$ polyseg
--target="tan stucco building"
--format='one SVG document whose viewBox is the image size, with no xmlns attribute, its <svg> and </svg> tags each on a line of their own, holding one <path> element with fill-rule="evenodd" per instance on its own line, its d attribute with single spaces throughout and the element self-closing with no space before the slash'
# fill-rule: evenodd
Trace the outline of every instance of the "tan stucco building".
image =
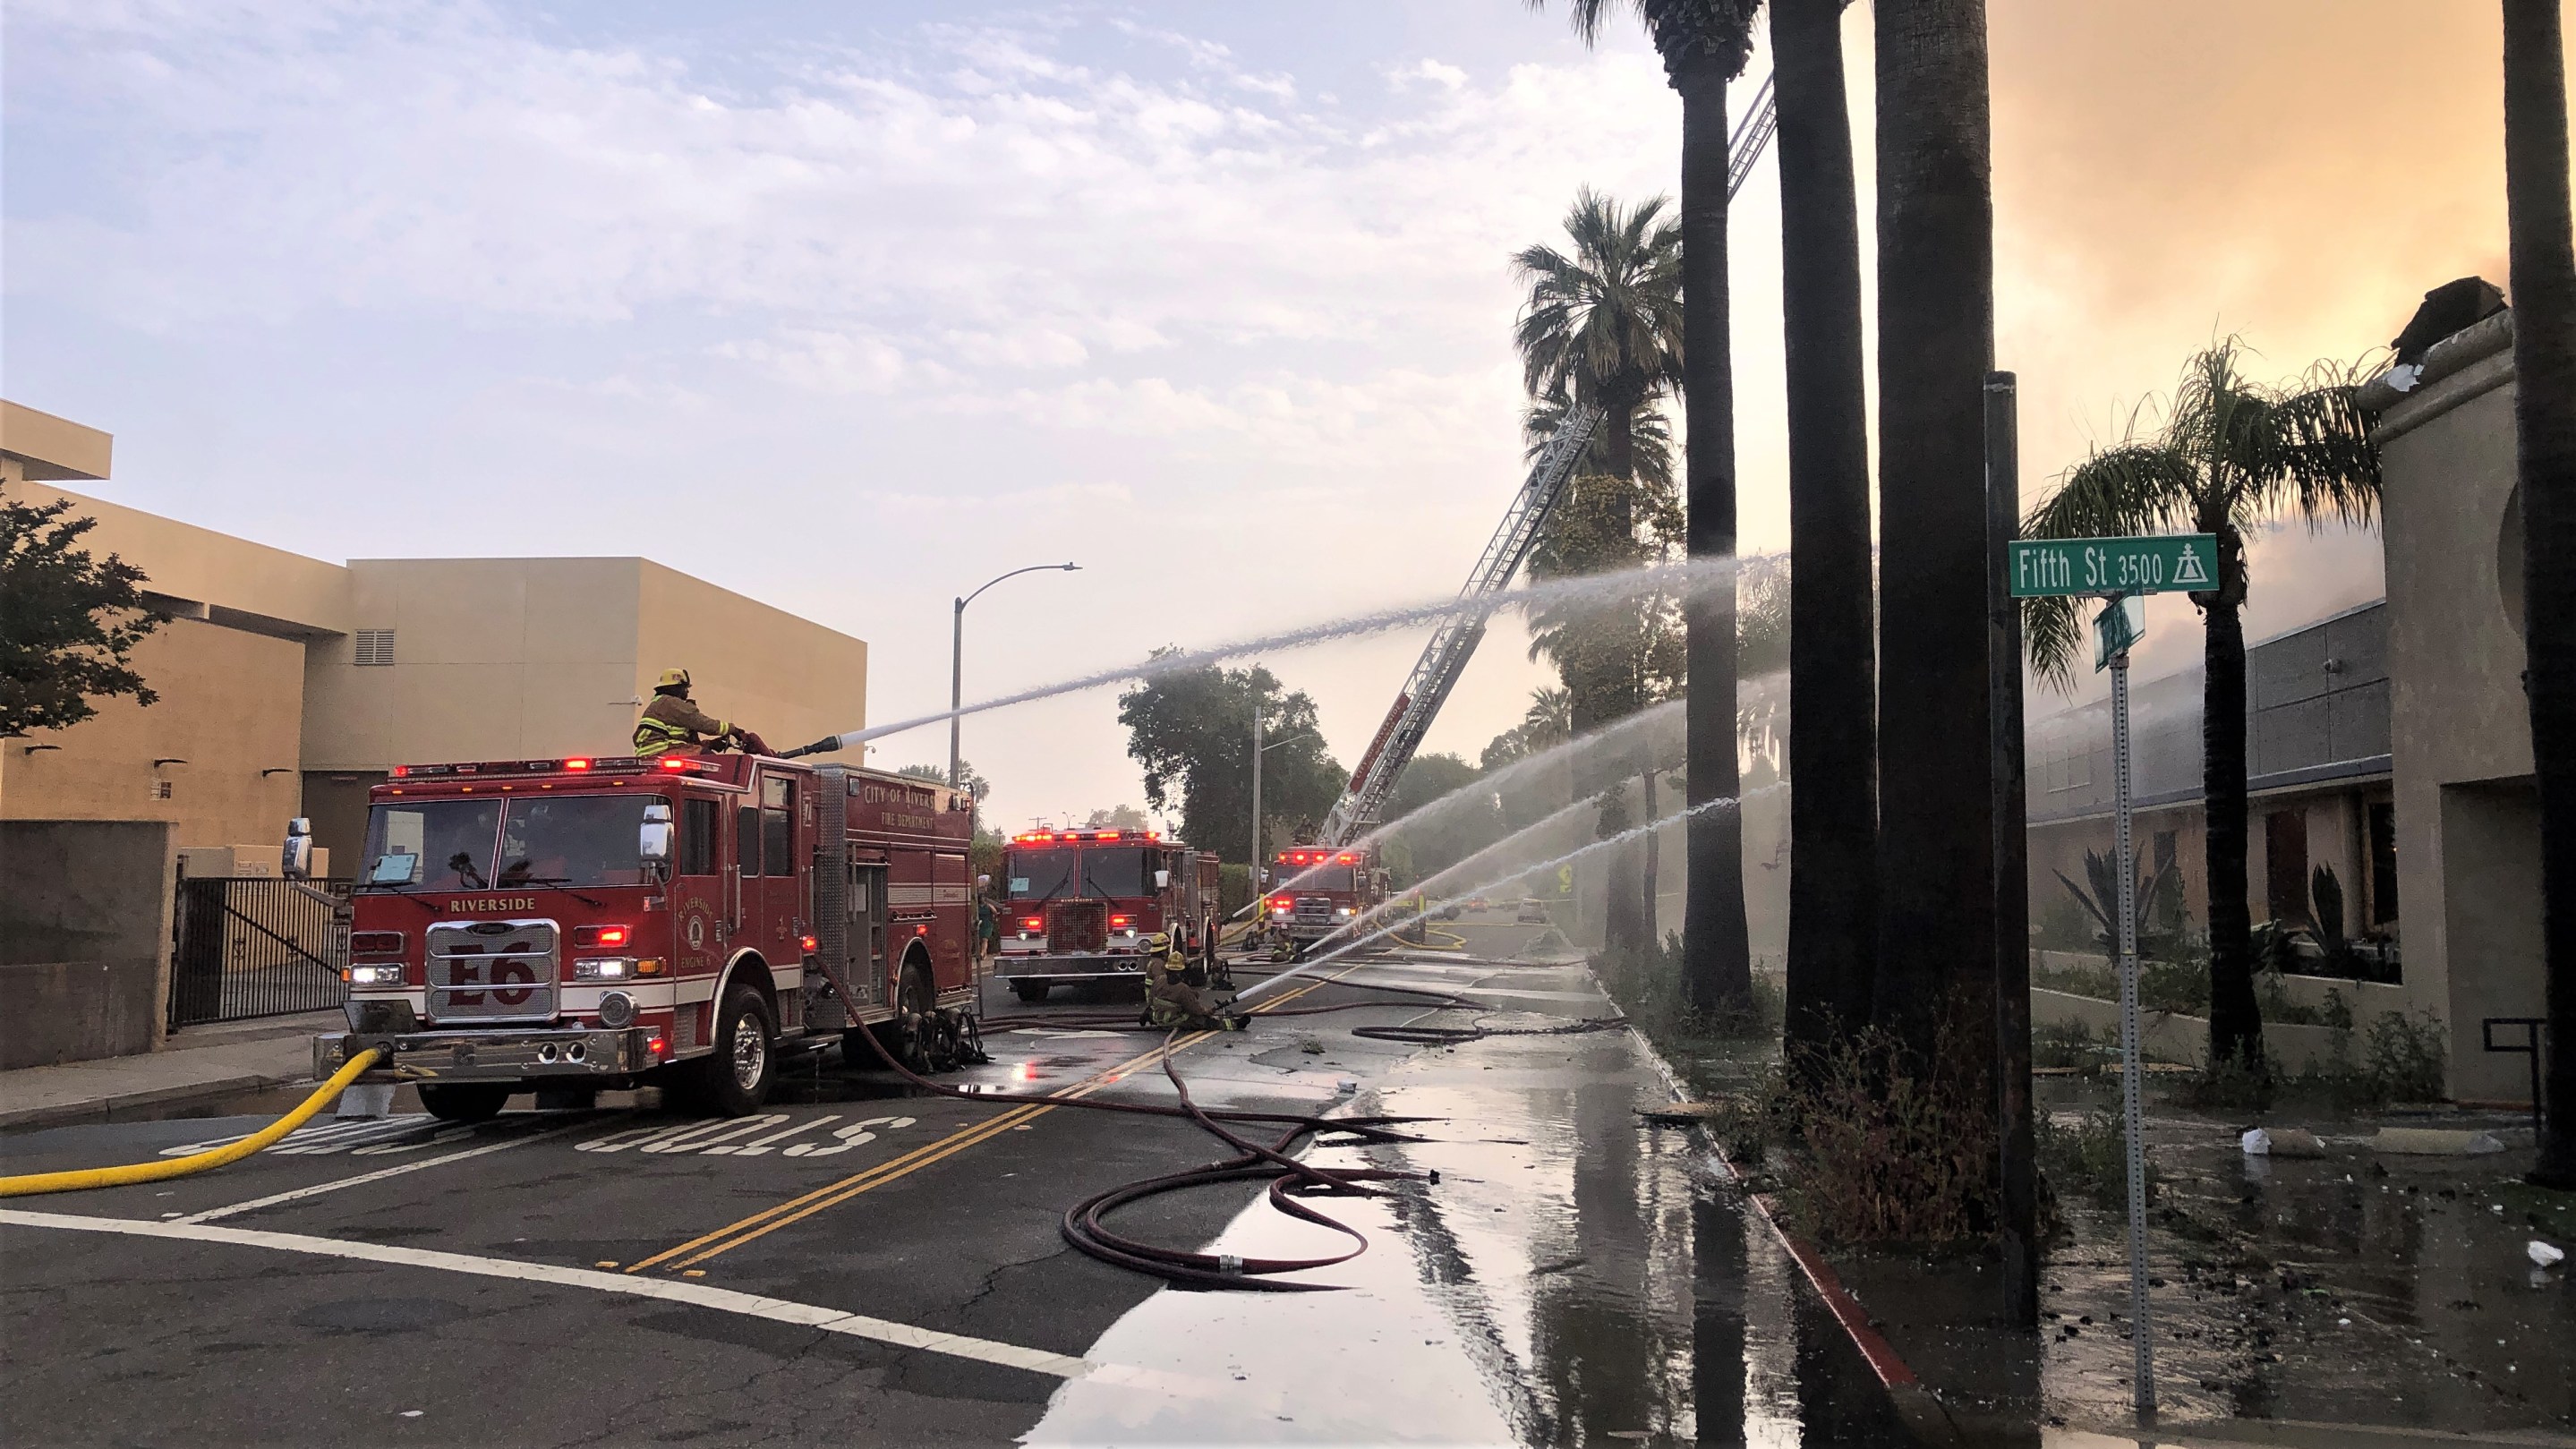
<svg viewBox="0 0 2576 1449">
<path fill-rule="evenodd" d="M 2410 996 L 2447 1018 L 2454 1094 L 2469 1099 L 2527 1100 L 2527 1061 L 2483 1051 L 2481 1024 L 2486 1017 L 2543 1015 L 2539 808 L 2522 671 L 2522 519 L 2518 505 L 2511 314 L 2504 311 L 2429 348 L 2417 386 L 2400 396 L 2382 379 L 2364 394 L 2380 413 L 2375 436 L 2382 453 L 2399 893 L 2407 904 L 2406 983 Z"/>
<path fill-rule="evenodd" d="M 117 699 L 74 728 L 0 742 L 0 819 L 169 820 L 177 846 L 276 845 L 290 816 L 305 814 L 341 869 L 355 858 L 366 790 L 395 763 L 627 753 L 635 716 L 661 668 L 690 668 L 701 704 L 784 745 L 865 724 L 866 643 L 642 558 L 364 559 L 332 564 L 64 490 L 58 482 L 104 480 L 111 460 L 108 434 L 12 404 L 0 403 L 0 485 L 25 500 L 66 499 L 97 524 L 82 542 L 95 554 L 113 553 L 144 570 L 153 602 L 172 622 L 136 649 L 133 663 L 161 699 L 148 709 Z"/>
</svg>

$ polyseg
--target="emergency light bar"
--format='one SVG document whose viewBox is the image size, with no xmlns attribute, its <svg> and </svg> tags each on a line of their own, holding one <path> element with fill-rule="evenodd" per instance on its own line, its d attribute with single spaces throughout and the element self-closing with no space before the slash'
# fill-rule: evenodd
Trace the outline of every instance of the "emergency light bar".
<svg viewBox="0 0 2576 1449">
<path fill-rule="evenodd" d="M 1157 843 L 1162 838 L 1159 831 L 1128 832 L 1119 830 L 1096 831 L 1042 831 L 1022 832 L 1012 837 L 1013 844 L 1094 843 L 1113 843 L 1131 839 Z"/>
<path fill-rule="evenodd" d="M 664 756 L 657 759 L 640 757 L 567 757 L 558 759 L 440 764 L 410 764 L 393 766 L 388 774 L 395 779 L 418 779 L 582 773 L 595 774 L 642 774 L 657 768 L 665 771 L 703 773 L 712 772 L 708 762 L 684 756 Z"/>
</svg>

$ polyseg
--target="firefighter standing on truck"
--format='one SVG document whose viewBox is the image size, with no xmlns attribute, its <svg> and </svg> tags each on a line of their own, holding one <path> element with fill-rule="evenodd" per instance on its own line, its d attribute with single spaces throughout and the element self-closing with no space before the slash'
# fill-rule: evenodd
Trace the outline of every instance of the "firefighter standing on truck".
<svg viewBox="0 0 2576 1449">
<path fill-rule="evenodd" d="M 1232 1031 L 1244 1028 L 1246 1016 L 1240 1013 L 1225 1013 L 1199 990 L 1206 973 L 1189 961 L 1178 938 L 1165 931 L 1145 938 L 1144 944 L 1147 985 L 1146 1017 L 1150 1024 L 1158 1027 Z"/>
<path fill-rule="evenodd" d="M 690 700 L 691 678 L 686 669 L 665 669 L 658 678 L 654 699 L 646 705 L 635 727 L 633 740 L 636 756 L 648 758 L 675 751 L 686 752 L 737 747 L 748 753 L 766 754 L 766 747 L 757 735 L 706 714 Z"/>
</svg>

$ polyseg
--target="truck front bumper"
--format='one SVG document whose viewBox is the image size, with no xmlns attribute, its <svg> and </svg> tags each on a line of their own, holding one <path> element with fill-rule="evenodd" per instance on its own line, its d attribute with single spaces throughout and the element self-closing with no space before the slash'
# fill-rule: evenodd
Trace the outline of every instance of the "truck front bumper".
<svg viewBox="0 0 2576 1449">
<path fill-rule="evenodd" d="M 662 1063 L 650 1052 L 648 1032 L 639 1026 L 619 1029 L 553 1029 L 420 1031 L 390 1034 L 336 1033 L 316 1037 L 312 1046 L 315 1078 L 327 1078 L 360 1053 L 372 1047 L 385 1049 L 388 1055 L 358 1079 L 367 1083 L 431 1080 L 460 1082 L 560 1078 L 588 1079 L 636 1075 Z"/>
<path fill-rule="evenodd" d="M 1144 959 L 1141 955 L 1095 954 L 1052 955 L 1007 953 L 994 957 L 996 974 L 1005 980 L 1038 981 L 1053 983 L 1073 983 L 1103 980 L 1142 980 L 1144 975 Z"/>
</svg>

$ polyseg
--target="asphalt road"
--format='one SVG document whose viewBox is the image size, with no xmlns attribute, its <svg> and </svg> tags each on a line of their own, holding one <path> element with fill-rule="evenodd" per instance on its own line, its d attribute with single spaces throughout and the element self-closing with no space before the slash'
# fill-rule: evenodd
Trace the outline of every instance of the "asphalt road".
<svg viewBox="0 0 2576 1449">
<path fill-rule="evenodd" d="M 1102 1332 L 1158 1285 L 1075 1253 L 1057 1233 L 1063 1208 L 1094 1191 L 1227 1155 L 1190 1124 L 1065 1108 L 1010 1107 L 915 1094 L 881 1071 L 848 1075 L 829 1057 L 802 1062 L 760 1116 L 727 1122 L 685 1119 L 640 1106 L 565 1113 L 515 1110 L 488 1125 L 454 1129 L 417 1114 L 352 1124 L 321 1118 L 279 1148 L 227 1169 L 159 1184 L 0 1203 L 0 1331 L 8 1367 L 0 1436 L 7 1444 L 480 1444 L 847 1442 L 911 1445 L 1008 1442 L 1032 1426 Z M 1419 1016 L 1418 1007 L 1386 1006 L 1187 1040 L 1176 1059 L 1203 1105 L 1318 1111 L 1410 1052 L 1349 1036 L 1349 1025 Z M 1030 1009 L 997 992 L 992 1015 L 1039 1020 L 990 1037 L 995 1063 L 959 1075 L 997 1088 L 1169 1101 L 1153 1034 L 1045 1030 L 1043 1019 L 1099 1013 L 1109 998 L 1066 996 Z M 137 1161 L 238 1137 L 266 1120 L 246 1117 L 81 1126 L 0 1139 L 0 1173 Z M 1141 1205 L 1121 1227 L 1190 1248 L 1212 1238 L 1257 1191 L 1249 1184 Z M 1295 1005 L 1355 998 L 1350 986 L 1323 984 Z"/>
</svg>

